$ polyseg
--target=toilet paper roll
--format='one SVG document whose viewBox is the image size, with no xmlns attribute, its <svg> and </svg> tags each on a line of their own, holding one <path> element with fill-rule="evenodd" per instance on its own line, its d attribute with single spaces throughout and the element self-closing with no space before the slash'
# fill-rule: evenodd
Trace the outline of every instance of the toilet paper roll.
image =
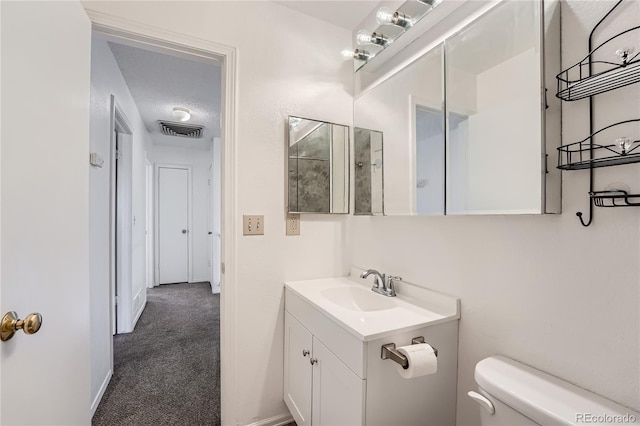
<svg viewBox="0 0 640 426">
<path fill-rule="evenodd" d="M 437 372 L 437 357 L 434 352 L 434 350 L 427 342 L 413 345 L 403 346 L 396 349 L 408 358 L 408 368 L 404 369 L 401 365 L 397 366 L 400 376 L 407 379 L 429 375 Z"/>
</svg>

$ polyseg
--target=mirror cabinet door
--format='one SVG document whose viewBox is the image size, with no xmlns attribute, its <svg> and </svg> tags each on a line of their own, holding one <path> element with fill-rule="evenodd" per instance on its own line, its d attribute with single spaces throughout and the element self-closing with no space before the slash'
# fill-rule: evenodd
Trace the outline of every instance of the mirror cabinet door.
<svg viewBox="0 0 640 426">
<path fill-rule="evenodd" d="M 287 204 L 289 213 L 349 213 L 349 170 L 348 166 L 349 144 L 348 127 L 331 123 L 295 117 L 289 117 L 288 154 Z"/>
<path fill-rule="evenodd" d="M 541 2 L 527 1 L 505 1 L 445 41 L 447 104 L 447 186 L 446 197 L 448 214 L 541 214 L 544 201 L 544 169 L 542 165 L 543 139 L 543 85 L 541 51 Z"/>
<path fill-rule="evenodd" d="M 354 180 L 354 215 L 383 215 L 383 133 L 377 131 L 355 127 L 354 130 L 354 161 L 355 165 Z"/>
<path fill-rule="evenodd" d="M 373 87 L 358 97 L 354 103 L 354 126 L 358 128 L 355 135 L 355 156 L 356 184 L 355 188 L 356 212 L 362 214 L 379 214 L 383 203 L 385 215 L 444 215 L 444 177 L 444 100 L 443 57 L 442 46 L 437 46 L 388 79 Z M 384 191 L 380 187 L 383 173 L 379 173 L 380 163 L 366 143 L 384 139 L 384 149 L 382 153 L 382 168 L 384 172 Z M 384 193 L 384 200 L 377 196 Z"/>
</svg>

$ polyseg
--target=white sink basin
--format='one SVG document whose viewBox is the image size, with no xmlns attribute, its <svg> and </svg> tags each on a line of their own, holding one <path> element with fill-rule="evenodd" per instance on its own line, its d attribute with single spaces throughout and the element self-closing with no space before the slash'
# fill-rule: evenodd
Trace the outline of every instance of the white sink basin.
<svg viewBox="0 0 640 426">
<path fill-rule="evenodd" d="M 406 331 L 453 320 L 460 318 L 459 300 L 436 292 L 401 281 L 396 283 L 397 297 L 387 297 L 371 291 L 371 280 L 355 279 L 341 277 L 289 282 L 285 282 L 287 303 L 293 309 L 294 304 L 302 311 L 314 308 L 362 341 L 370 341 L 402 331 Z M 358 277 L 361 271 L 354 268 L 351 277 Z"/>
<path fill-rule="evenodd" d="M 320 294 L 331 302 L 346 309 L 364 312 L 379 311 L 391 309 L 397 306 L 393 298 L 385 296 L 375 293 L 369 289 L 352 286 L 347 287 L 339 287 L 331 288 L 320 291 Z"/>
</svg>

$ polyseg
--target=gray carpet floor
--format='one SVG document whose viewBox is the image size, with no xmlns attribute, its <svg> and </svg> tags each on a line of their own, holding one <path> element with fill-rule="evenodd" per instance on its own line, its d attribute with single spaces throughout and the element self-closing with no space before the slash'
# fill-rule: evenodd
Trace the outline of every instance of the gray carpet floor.
<svg viewBox="0 0 640 426">
<path fill-rule="evenodd" d="M 164 285 L 147 290 L 147 305 L 133 333 L 114 336 L 114 374 L 92 421 L 94 426 L 109 425 L 220 425 L 220 373 L 219 350 L 220 322 L 219 295 L 212 295 L 209 283 Z"/>
</svg>

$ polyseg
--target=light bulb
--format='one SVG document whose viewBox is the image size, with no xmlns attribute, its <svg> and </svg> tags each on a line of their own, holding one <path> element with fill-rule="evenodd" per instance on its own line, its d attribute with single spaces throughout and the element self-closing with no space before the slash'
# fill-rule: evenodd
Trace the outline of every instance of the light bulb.
<svg viewBox="0 0 640 426">
<path fill-rule="evenodd" d="M 377 22 L 381 25 L 387 25 L 392 24 L 394 12 L 387 8 L 383 7 L 378 10 L 376 14 L 376 18 Z"/>
<path fill-rule="evenodd" d="M 403 13 L 397 11 L 393 12 L 389 9 L 384 7 L 379 9 L 376 15 L 377 22 L 381 25 L 386 25 L 390 24 L 398 26 L 402 28 L 406 28 L 412 25 L 411 17 Z"/>
<path fill-rule="evenodd" d="M 345 49 L 340 53 L 344 56 L 349 58 L 353 58 L 353 59 L 365 61 L 369 60 L 372 56 L 370 52 L 364 50 L 356 49 L 352 51 L 350 50 Z"/>
<path fill-rule="evenodd" d="M 628 151 L 632 144 L 632 139 L 628 137 L 620 137 L 615 140 L 615 142 L 619 147 L 621 151 L 622 156 L 623 155 L 627 154 Z"/>
<path fill-rule="evenodd" d="M 369 33 L 365 29 L 358 32 L 356 37 L 356 41 L 358 45 L 364 45 L 368 44 L 381 46 L 385 46 L 389 43 L 389 39 L 380 34 L 375 33 L 377 32 Z"/>
<path fill-rule="evenodd" d="M 360 30 L 357 35 L 356 37 L 356 41 L 358 45 L 362 45 L 371 44 L 372 42 L 372 34 L 371 34 L 366 30 Z"/>
<path fill-rule="evenodd" d="M 345 57 L 346 58 L 353 58 L 354 56 L 354 52 L 353 50 L 345 49 L 341 51 L 341 55 Z"/>
<path fill-rule="evenodd" d="M 182 122 L 187 121 L 191 118 L 191 115 L 189 109 L 180 107 L 174 107 L 172 113 L 173 117 L 177 120 Z"/>
</svg>

